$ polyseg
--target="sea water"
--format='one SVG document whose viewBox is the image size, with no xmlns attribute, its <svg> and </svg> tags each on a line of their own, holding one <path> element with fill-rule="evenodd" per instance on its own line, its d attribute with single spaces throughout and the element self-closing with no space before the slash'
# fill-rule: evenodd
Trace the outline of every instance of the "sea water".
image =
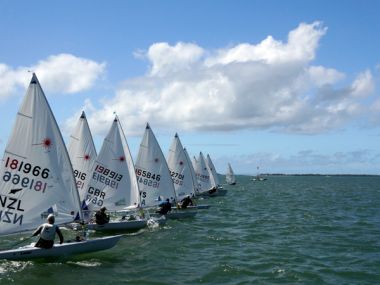
<svg viewBox="0 0 380 285">
<path fill-rule="evenodd" d="M 200 210 L 195 218 L 175 221 L 170 219 L 165 226 L 126 234 L 114 248 L 105 251 L 59 259 L 20 262 L 12 261 L 0 261 L 0 284 L 53 284 L 57 285 L 92 284 L 275 284 L 380 284 L 380 176 L 269 176 L 267 181 L 251 181 L 249 176 L 237 176 L 238 184 L 234 186 L 224 185 L 228 195 L 201 200 L 199 204 L 210 204 L 210 209 Z M 19 239 L 7 237 L 0 240 L 1 247 L 14 243 Z M 64 231 L 64 235 L 68 236 L 70 232 Z"/>
</svg>

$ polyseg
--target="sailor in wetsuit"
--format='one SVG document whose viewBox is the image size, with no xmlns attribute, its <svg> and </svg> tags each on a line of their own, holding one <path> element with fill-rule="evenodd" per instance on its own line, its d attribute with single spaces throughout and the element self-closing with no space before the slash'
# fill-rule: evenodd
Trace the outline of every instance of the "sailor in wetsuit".
<svg viewBox="0 0 380 285">
<path fill-rule="evenodd" d="M 106 207 L 102 207 L 99 211 L 96 212 L 95 217 L 96 224 L 101 225 L 103 225 L 109 222 L 110 218 L 106 213 L 105 211 L 107 210 Z"/>
<path fill-rule="evenodd" d="M 161 215 L 165 215 L 166 214 L 170 211 L 171 211 L 171 204 L 169 200 L 170 199 L 166 199 L 166 201 L 160 204 L 160 209 L 157 211 L 155 212 L 161 214 Z"/>
<path fill-rule="evenodd" d="M 58 235 L 60 240 L 60 244 L 62 244 L 64 240 L 63 236 L 58 226 L 54 224 L 55 220 L 55 218 L 53 214 L 49 214 L 47 218 L 47 223 L 40 225 L 32 235 L 33 236 L 37 236 L 38 234 L 40 235 L 39 239 L 35 245 L 35 247 L 45 248 L 48 249 L 48 248 L 52 248 L 54 244 L 55 234 L 57 233 Z"/>
<path fill-rule="evenodd" d="M 185 209 L 186 208 L 190 205 L 191 206 L 193 206 L 194 205 L 192 200 L 191 199 L 189 195 L 185 197 L 181 202 L 181 208 Z"/>
</svg>

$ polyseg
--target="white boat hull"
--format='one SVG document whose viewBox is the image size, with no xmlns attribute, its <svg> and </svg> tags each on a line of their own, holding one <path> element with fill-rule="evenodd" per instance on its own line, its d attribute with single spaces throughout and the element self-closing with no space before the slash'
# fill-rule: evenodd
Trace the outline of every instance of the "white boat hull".
<svg viewBox="0 0 380 285">
<path fill-rule="evenodd" d="M 78 241 L 68 242 L 61 244 L 54 244 L 53 248 L 47 249 L 39 248 L 32 246 L 27 246 L 15 249 L 0 251 L 0 259 L 15 260 L 26 260 L 38 258 L 61 257 L 104 250 L 111 248 L 116 245 L 116 244 L 123 235 L 117 235 L 115 236 L 111 236 L 82 241 Z"/>
<path fill-rule="evenodd" d="M 100 225 L 93 223 L 88 224 L 87 227 L 89 230 L 104 231 L 129 231 L 138 230 L 143 228 L 147 226 L 147 221 L 146 219 L 143 219 L 139 220 L 130 220 L 114 221 L 110 221 L 109 223 L 102 225 Z"/>
</svg>

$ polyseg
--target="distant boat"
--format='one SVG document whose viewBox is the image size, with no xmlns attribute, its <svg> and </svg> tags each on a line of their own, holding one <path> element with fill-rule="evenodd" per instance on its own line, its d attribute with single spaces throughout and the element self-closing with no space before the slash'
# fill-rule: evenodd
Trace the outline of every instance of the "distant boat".
<svg viewBox="0 0 380 285">
<path fill-rule="evenodd" d="M 183 147 L 178 134 L 176 134 L 170 147 L 167 161 L 171 174 L 176 192 L 177 200 L 180 201 L 187 196 L 194 198 L 198 189 L 197 183 L 194 170 L 191 161 L 187 152 Z M 189 209 L 195 208 L 198 209 L 204 209 L 209 208 L 209 205 L 195 205 L 186 207 Z"/>
<path fill-rule="evenodd" d="M 218 174 L 209 154 L 207 154 L 206 159 L 206 164 L 210 172 L 210 176 L 213 181 L 214 179 L 214 185 L 215 183 L 216 187 L 220 187 L 221 185 L 220 183 Z"/>
<path fill-rule="evenodd" d="M 229 162 L 228 165 L 226 176 L 226 183 L 230 185 L 236 185 L 236 178 L 234 174 L 234 172 Z"/>
<path fill-rule="evenodd" d="M 263 181 L 267 180 L 267 178 L 258 176 L 254 177 L 250 180 L 255 181 Z"/>
<path fill-rule="evenodd" d="M 259 170 L 259 166 L 257 166 L 257 175 L 250 180 L 255 181 L 265 181 L 268 179 L 266 178 L 261 175 L 260 176 Z"/>
<path fill-rule="evenodd" d="M 194 158 L 193 163 L 195 172 L 198 182 L 199 187 L 199 191 L 198 195 L 204 195 L 208 196 L 212 195 L 216 195 L 217 187 L 215 180 L 211 178 L 210 172 L 207 166 L 202 152 L 201 151 L 197 160 L 194 156 Z"/>
<path fill-rule="evenodd" d="M 219 176 L 213 163 L 209 154 L 207 154 L 206 160 L 206 164 L 209 172 L 211 181 L 215 181 L 212 183 L 215 184 L 217 189 L 217 196 L 222 196 L 226 195 L 227 191 L 226 189 L 223 189 L 223 187 L 220 183 L 219 178 Z"/>
<path fill-rule="evenodd" d="M 0 223 L 0 235 L 3 235 L 34 230 L 41 224 L 45 222 L 48 214 L 53 212 L 57 224 L 69 223 L 78 218 L 82 218 L 81 205 L 69 156 L 56 121 L 41 87 L 35 74 L 34 74 L 16 118 L 12 133 L 6 147 L 1 167 L 1 176 L 4 180 L 0 185 L 0 192 L 1 198 L 0 213 L 10 221 Z M 66 242 L 60 245 L 55 245 L 50 249 L 37 248 L 32 245 L 8 250 L 0 251 L 0 259 L 10 259 L 15 260 L 68 255 L 90 252 L 111 248 L 117 243 L 121 235 L 74 242 Z"/>
</svg>

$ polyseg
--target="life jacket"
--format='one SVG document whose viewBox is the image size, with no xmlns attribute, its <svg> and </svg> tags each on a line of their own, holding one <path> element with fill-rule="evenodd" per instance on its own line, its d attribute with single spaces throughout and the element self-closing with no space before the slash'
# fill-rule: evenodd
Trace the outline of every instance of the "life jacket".
<svg viewBox="0 0 380 285">
<path fill-rule="evenodd" d="M 42 225 L 44 226 L 43 227 L 40 234 L 40 237 L 45 240 L 54 241 L 55 237 L 56 229 L 57 231 L 57 226 L 53 224 L 46 223 Z"/>
</svg>

